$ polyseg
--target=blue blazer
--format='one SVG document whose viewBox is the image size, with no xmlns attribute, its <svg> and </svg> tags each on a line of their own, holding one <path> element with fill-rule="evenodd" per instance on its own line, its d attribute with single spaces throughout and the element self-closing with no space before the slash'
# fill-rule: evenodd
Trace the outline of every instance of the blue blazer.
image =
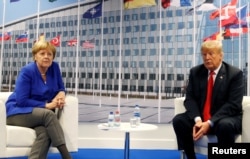
<svg viewBox="0 0 250 159">
<path fill-rule="evenodd" d="M 44 108 L 47 102 L 51 102 L 54 97 L 56 96 L 59 91 L 65 91 L 65 88 L 63 83 L 61 74 L 59 66 L 56 62 L 52 62 L 52 64 L 48 69 L 46 73 L 46 82 L 43 81 L 41 74 L 38 69 L 36 62 L 31 62 L 22 68 L 20 72 L 16 81 L 15 89 L 6 102 L 6 109 L 7 117 L 12 115 L 19 114 L 31 113 L 33 109 L 33 108 L 37 107 Z"/>
<path fill-rule="evenodd" d="M 216 77 L 213 89 L 212 97 L 211 114 L 211 118 L 210 120 L 214 123 L 222 118 L 242 115 L 242 110 L 243 88 L 243 72 L 239 69 L 235 67 L 224 62 L 222 62 L 222 65 Z M 208 71 L 203 64 L 202 64 L 195 67 L 190 70 L 189 81 L 187 88 L 186 97 L 184 103 L 184 105 L 187 111 L 188 116 L 192 119 L 198 116 L 202 117 L 203 107 L 205 102 L 208 77 Z"/>
</svg>

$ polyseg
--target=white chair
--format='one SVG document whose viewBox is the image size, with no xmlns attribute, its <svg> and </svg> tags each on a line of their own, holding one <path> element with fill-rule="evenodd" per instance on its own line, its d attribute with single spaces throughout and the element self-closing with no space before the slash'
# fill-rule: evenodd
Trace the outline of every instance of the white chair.
<svg viewBox="0 0 250 159">
<path fill-rule="evenodd" d="M 13 157 L 22 156 L 26 156 L 29 154 L 32 145 L 36 137 L 35 131 L 33 129 L 16 126 L 12 126 L 6 125 L 6 114 L 5 103 L 11 92 L 0 92 L 0 158 Z M 60 118 L 60 122 L 62 126 L 65 135 L 66 143 L 67 147 L 70 152 L 78 152 L 78 99 L 77 97 L 66 95 L 66 104 L 63 110 Z M 50 150 L 51 153 L 59 153 L 55 147 L 51 147 Z"/>
<path fill-rule="evenodd" d="M 243 99 L 242 104 L 243 108 L 243 112 L 242 129 L 242 134 L 237 136 L 236 137 L 236 142 L 250 142 L 250 124 L 246 122 L 250 121 L 250 96 L 244 96 Z M 201 154 L 207 155 L 207 144 L 217 142 L 217 137 L 214 135 L 206 135 L 199 140 L 195 142 L 195 152 Z M 181 98 L 176 98 L 174 101 L 175 115 L 181 113 L 185 112 L 184 101 L 185 98 L 183 97 L 179 97 Z M 181 157 L 182 158 L 186 157 L 185 156 L 183 151 L 180 152 L 182 152 Z"/>
</svg>

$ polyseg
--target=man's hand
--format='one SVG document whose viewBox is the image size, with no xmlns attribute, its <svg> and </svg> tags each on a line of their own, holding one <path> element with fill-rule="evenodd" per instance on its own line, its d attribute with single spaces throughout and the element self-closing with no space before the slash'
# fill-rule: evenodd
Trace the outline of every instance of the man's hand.
<svg viewBox="0 0 250 159">
<path fill-rule="evenodd" d="M 210 124 L 207 122 L 197 121 L 193 128 L 193 140 L 195 141 L 201 138 L 202 136 L 207 134 L 210 128 Z"/>
</svg>

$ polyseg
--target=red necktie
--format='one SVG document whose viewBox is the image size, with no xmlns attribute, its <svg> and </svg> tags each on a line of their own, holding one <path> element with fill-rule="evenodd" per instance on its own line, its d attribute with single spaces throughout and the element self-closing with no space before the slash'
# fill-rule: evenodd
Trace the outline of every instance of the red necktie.
<svg viewBox="0 0 250 159">
<path fill-rule="evenodd" d="M 212 99 L 213 83 L 213 75 L 215 74 L 212 70 L 209 75 L 209 77 L 207 87 L 207 92 L 206 99 L 203 111 L 203 117 L 204 121 L 205 121 L 209 120 L 211 116 L 210 113 L 211 103 Z"/>
</svg>

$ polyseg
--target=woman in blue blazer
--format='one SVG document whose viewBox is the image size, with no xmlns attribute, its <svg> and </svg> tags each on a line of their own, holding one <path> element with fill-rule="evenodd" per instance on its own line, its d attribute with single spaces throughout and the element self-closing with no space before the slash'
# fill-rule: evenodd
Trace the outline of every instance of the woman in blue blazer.
<svg viewBox="0 0 250 159">
<path fill-rule="evenodd" d="M 39 41 L 34 44 L 32 49 L 32 53 L 34 62 L 32 62 L 23 67 L 20 72 L 16 81 L 15 89 L 6 102 L 7 124 L 10 125 L 20 126 L 32 128 L 36 131 L 37 138 L 35 140 L 30 152 L 29 159 L 46 159 L 50 145 L 57 147 L 60 152 L 63 159 L 71 159 L 70 153 L 69 153 L 65 144 L 65 140 L 63 131 L 55 113 L 54 112 L 55 108 L 63 109 L 65 102 L 65 88 L 63 83 L 59 66 L 56 62 L 52 61 L 55 57 L 56 53 L 56 49 L 53 45 L 48 42 L 44 41 Z"/>
</svg>

